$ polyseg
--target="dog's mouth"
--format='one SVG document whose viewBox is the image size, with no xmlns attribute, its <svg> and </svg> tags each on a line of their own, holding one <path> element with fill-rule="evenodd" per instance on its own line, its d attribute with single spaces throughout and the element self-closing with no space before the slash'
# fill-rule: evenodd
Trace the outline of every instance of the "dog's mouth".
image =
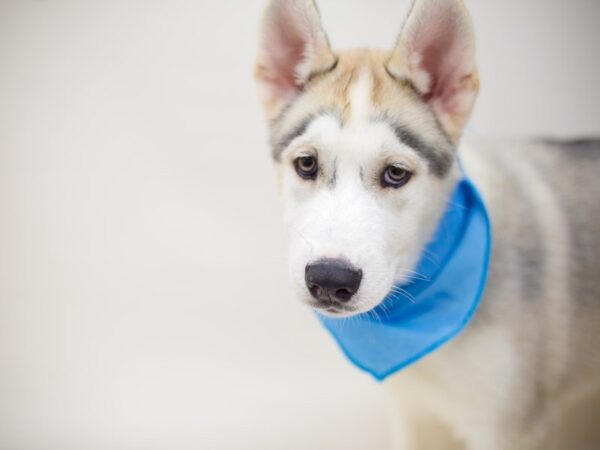
<svg viewBox="0 0 600 450">
<path fill-rule="evenodd" d="M 358 311 L 354 308 L 346 304 L 343 304 L 334 300 L 328 301 L 310 302 L 308 305 L 320 313 L 331 316 L 345 316 L 354 314 Z"/>
</svg>

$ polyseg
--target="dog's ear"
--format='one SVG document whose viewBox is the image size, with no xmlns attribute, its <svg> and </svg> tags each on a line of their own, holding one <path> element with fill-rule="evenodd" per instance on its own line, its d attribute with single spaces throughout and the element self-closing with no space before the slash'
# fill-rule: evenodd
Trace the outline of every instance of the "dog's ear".
<svg viewBox="0 0 600 450">
<path fill-rule="evenodd" d="M 388 72 L 395 78 L 409 81 L 426 102 L 430 104 L 444 130 L 455 142 L 459 139 L 466 121 L 471 113 L 478 90 L 479 82 L 474 56 L 475 50 L 474 33 L 470 18 L 461 0 L 415 0 L 387 67 Z"/>
<path fill-rule="evenodd" d="M 268 116 L 272 118 L 288 103 L 298 95 L 312 75 L 328 70 L 336 64 L 336 59 L 330 48 L 327 37 L 322 28 L 319 13 L 313 0 L 269 0 L 261 26 L 258 55 L 255 74 L 261 100 Z"/>
</svg>

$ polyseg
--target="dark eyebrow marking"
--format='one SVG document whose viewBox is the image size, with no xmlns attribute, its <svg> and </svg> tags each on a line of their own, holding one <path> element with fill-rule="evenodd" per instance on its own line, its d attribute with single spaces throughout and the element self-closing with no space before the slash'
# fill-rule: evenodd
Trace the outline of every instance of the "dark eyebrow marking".
<svg viewBox="0 0 600 450">
<path fill-rule="evenodd" d="M 278 139 L 272 139 L 271 143 L 272 145 L 272 156 L 276 161 L 280 161 L 281 155 L 282 153 L 293 140 L 305 133 L 309 125 L 316 119 L 318 115 L 310 115 L 304 119 L 291 130 L 282 137 Z"/>
<path fill-rule="evenodd" d="M 280 162 L 282 152 L 286 149 L 293 140 L 305 133 L 311 123 L 318 118 L 327 115 L 332 115 L 332 112 L 327 110 L 320 110 L 320 111 L 310 114 L 303 119 L 290 131 L 286 133 L 281 137 L 276 139 L 275 135 L 271 137 L 272 155 L 275 161 Z"/>
<path fill-rule="evenodd" d="M 446 175 L 451 168 L 455 153 L 453 144 L 447 139 L 445 139 L 446 145 L 439 147 L 434 146 L 427 143 L 405 125 L 399 123 L 387 116 L 383 116 L 375 119 L 376 121 L 385 122 L 392 128 L 398 140 L 414 150 L 426 160 L 432 173 L 441 178 Z"/>
</svg>

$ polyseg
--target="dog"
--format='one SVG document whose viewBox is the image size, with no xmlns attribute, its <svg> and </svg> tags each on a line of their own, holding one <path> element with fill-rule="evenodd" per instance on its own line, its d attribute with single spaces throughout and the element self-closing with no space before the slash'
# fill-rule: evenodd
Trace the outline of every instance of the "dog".
<svg viewBox="0 0 600 450">
<path fill-rule="evenodd" d="M 327 316 L 347 318 L 373 310 L 397 284 L 409 283 L 426 244 L 431 239 L 463 169 L 478 188 L 489 211 L 493 238 L 489 275 L 482 302 L 469 326 L 456 338 L 422 360 L 386 380 L 392 411 L 393 446 L 398 449 L 530 450 L 540 448 L 600 448 L 600 440 L 592 423 L 600 420 L 600 232 L 600 140 L 573 141 L 539 140 L 463 141 L 461 137 L 479 90 L 472 22 L 461 0 L 414 0 L 395 47 L 388 51 L 362 49 L 333 53 L 313 0 L 271 0 L 267 4 L 261 28 L 255 75 L 261 102 L 268 120 L 272 154 L 283 199 L 284 219 L 290 237 L 290 276 L 298 298 Z M 307 270 L 320 271 L 335 286 L 328 296 L 306 282 Z M 325 259 L 329 269 L 318 266 Z"/>
</svg>

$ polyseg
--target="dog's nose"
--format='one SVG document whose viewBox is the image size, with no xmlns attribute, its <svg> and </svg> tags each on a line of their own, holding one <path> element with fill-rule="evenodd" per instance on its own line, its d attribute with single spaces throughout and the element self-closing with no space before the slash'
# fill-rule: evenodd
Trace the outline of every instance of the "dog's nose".
<svg viewBox="0 0 600 450">
<path fill-rule="evenodd" d="M 362 271 L 355 268 L 346 261 L 338 259 L 323 259 L 314 263 L 307 265 L 305 271 L 305 280 L 308 290 L 315 299 L 322 303 L 342 302 L 343 303 L 348 302 L 358 290 L 362 279 Z"/>
</svg>

